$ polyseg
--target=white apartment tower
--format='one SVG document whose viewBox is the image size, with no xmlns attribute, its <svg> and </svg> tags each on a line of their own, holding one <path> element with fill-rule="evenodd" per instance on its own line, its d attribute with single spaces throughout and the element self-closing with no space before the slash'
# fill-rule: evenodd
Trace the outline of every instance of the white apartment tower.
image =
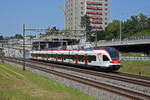
<svg viewBox="0 0 150 100">
<path fill-rule="evenodd" d="M 81 26 L 80 22 L 81 24 L 81 16 L 84 16 L 86 14 L 90 17 L 91 27 L 92 25 L 93 29 L 105 30 L 105 27 L 109 24 L 110 10 L 110 0 L 66 0 L 66 29 L 71 30 L 82 30 Z"/>
</svg>

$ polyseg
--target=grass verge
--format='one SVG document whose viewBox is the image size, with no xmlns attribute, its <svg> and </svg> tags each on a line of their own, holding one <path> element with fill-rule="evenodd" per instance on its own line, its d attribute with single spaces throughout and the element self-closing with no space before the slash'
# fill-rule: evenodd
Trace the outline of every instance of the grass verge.
<svg viewBox="0 0 150 100">
<path fill-rule="evenodd" d="M 28 71 L 23 72 L 22 70 L 12 66 L 8 64 L 4 64 L 0 62 L 0 100 L 95 100 L 94 98 L 84 94 L 77 90 L 72 89 L 67 87 L 64 85 L 58 83 L 46 77 L 43 77 L 34 73 L 32 73 Z"/>
<path fill-rule="evenodd" d="M 124 66 L 118 71 L 121 72 L 122 72 L 134 74 L 139 74 L 139 72 L 144 76 L 149 76 L 150 78 L 150 61 L 144 61 L 130 60 L 121 60 L 121 64 Z"/>
</svg>

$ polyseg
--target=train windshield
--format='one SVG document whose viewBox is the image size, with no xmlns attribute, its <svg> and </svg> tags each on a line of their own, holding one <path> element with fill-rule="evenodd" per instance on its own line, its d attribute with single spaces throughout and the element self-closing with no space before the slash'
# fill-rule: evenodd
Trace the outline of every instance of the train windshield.
<svg viewBox="0 0 150 100">
<path fill-rule="evenodd" d="M 118 60 L 119 58 L 119 51 L 118 53 L 117 49 L 113 48 L 105 48 L 109 53 L 113 61 L 114 60 Z"/>
</svg>

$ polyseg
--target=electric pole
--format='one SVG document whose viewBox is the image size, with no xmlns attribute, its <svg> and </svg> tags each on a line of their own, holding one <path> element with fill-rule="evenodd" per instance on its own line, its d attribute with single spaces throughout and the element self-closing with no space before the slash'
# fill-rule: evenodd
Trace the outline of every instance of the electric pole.
<svg viewBox="0 0 150 100">
<path fill-rule="evenodd" d="M 3 60 L 4 56 L 4 49 L 3 45 L 4 45 L 2 41 L 2 63 L 4 63 L 4 58 Z"/>
<path fill-rule="evenodd" d="M 23 24 L 23 71 L 27 70 L 25 68 L 25 24 Z"/>
<path fill-rule="evenodd" d="M 120 45 L 122 42 L 122 23 L 120 18 Z"/>
</svg>

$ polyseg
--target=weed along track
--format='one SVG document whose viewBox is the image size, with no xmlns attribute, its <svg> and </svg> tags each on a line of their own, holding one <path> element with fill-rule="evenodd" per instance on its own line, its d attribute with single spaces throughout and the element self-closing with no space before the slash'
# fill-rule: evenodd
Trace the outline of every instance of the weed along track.
<svg viewBox="0 0 150 100">
<path fill-rule="evenodd" d="M 69 88 L 64 85 L 50 79 L 29 71 L 22 71 L 22 69 L 16 68 L 13 66 L 11 65 L 16 65 L 12 63 L 11 64 L 1 63 L 0 61 L 0 100 L 96 100 L 94 97 L 84 94 L 77 90 L 70 88 Z M 4 67 L 9 70 L 6 70 L 2 67 Z M 19 65 L 15 66 L 18 67 L 19 67 Z M 13 74 L 16 72 L 17 74 Z M 20 76 L 24 75 L 23 76 L 23 77 Z M 7 71 L 10 70 L 12 71 Z M 12 73 L 13 71 L 14 73 Z"/>
<path fill-rule="evenodd" d="M 133 77 L 123 75 L 106 73 L 100 72 L 91 71 L 83 69 L 79 69 L 70 67 L 64 67 L 66 66 L 52 64 L 34 61 L 26 61 L 26 67 L 30 67 L 30 68 L 39 70 L 46 73 L 52 74 L 59 77 L 69 80 L 70 80 L 76 83 L 79 83 L 94 89 L 97 91 L 95 95 L 99 95 L 99 98 L 101 98 L 101 96 L 100 94 L 105 92 L 106 94 L 105 96 L 112 96 L 112 98 L 117 99 L 127 99 L 125 98 L 139 100 L 143 99 L 148 100 L 150 99 L 150 94 L 149 96 L 150 90 L 150 82 L 149 80 L 145 80 L 137 79 Z M 22 61 L 17 59 L 13 59 L 5 58 L 6 61 L 16 63 L 22 65 L 23 63 Z M 146 92 L 143 91 L 147 88 Z M 138 87 L 140 88 L 136 89 L 134 89 Z M 107 98 L 111 99 L 109 97 Z M 91 94 L 90 92 L 89 94 Z M 103 96 L 102 98 L 104 98 Z"/>
</svg>

